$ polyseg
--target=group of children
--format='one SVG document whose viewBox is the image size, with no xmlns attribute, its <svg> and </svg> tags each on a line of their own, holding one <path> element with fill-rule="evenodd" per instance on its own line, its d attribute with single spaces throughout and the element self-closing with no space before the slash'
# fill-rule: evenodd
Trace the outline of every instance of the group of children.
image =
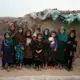
<svg viewBox="0 0 80 80">
<path fill-rule="evenodd" d="M 38 70 L 42 69 L 53 68 L 53 67 L 62 69 L 64 67 L 68 70 L 70 71 L 72 68 L 72 63 L 74 58 L 74 54 L 76 51 L 76 49 L 77 43 L 75 39 L 76 39 L 76 32 L 75 30 L 71 30 L 68 35 L 64 26 L 61 26 L 61 27 L 58 32 L 54 31 L 49 32 L 51 31 L 49 29 L 45 29 L 42 33 L 40 29 L 41 28 L 36 28 L 35 32 L 32 34 L 31 30 L 27 30 L 25 33 L 24 30 L 22 27 L 18 27 L 18 29 L 16 30 L 14 25 L 13 25 L 4 33 L 4 37 L 2 41 L 1 52 L 2 50 L 2 68 L 6 69 L 6 64 L 7 66 L 7 70 L 9 71 L 11 66 L 18 68 L 16 69 L 21 69 L 22 67 L 23 66 L 28 67 L 32 67 L 32 65 L 34 69 Z"/>
</svg>

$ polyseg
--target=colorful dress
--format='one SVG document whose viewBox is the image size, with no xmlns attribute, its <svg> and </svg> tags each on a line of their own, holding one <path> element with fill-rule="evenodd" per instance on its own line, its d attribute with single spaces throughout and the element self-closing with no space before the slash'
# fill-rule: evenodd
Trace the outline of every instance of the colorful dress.
<svg viewBox="0 0 80 80">
<path fill-rule="evenodd" d="M 24 53 L 23 49 L 22 51 L 23 44 L 19 42 L 16 47 L 16 52 L 15 50 L 16 54 L 15 52 L 16 61 L 16 64 L 19 65 L 23 63 Z"/>
<path fill-rule="evenodd" d="M 5 66 L 6 63 L 11 64 L 13 61 L 13 55 L 12 57 L 13 53 L 13 42 L 12 38 L 7 38 L 9 39 L 4 38 L 2 42 L 1 51 L 3 52 L 2 61 L 2 67 L 6 67 Z"/>
</svg>

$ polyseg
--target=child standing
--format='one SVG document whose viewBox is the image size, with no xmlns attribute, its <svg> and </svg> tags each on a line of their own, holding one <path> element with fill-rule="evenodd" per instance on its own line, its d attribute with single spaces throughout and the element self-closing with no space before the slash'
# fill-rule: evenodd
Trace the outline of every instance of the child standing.
<svg viewBox="0 0 80 80">
<path fill-rule="evenodd" d="M 15 47 L 15 50 L 16 54 L 15 52 L 16 63 L 17 69 L 21 69 L 22 67 L 24 55 L 24 48 L 22 43 L 20 42 L 19 41 Z"/>
<path fill-rule="evenodd" d="M 14 40 L 14 36 L 16 33 L 15 25 L 16 24 L 12 23 L 9 28 L 9 30 L 11 34 L 11 36 L 13 40 L 13 46 L 14 48 L 15 41 Z M 15 50 L 13 50 L 13 63 L 12 63 L 15 68 L 16 61 L 15 60 Z"/>
<path fill-rule="evenodd" d="M 64 58 L 66 47 L 67 38 L 68 38 L 65 27 L 63 26 L 62 25 L 58 34 L 58 47 L 57 54 L 58 62 L 58 66 L 61 70 L 65 62 L 63 61 L 65 61 Z"/>
<path fill-rule="evenodd" d="M 67 66 L 68 70 L 71 70 L 72 68 L 72 64 L 74 56 L 74 53 L 76 49 L 77 43 L 75 40 L 76 36 L 75 32 L 72 30 L 69 34 L 67 43 L 66 54 L 67 62 Z"/>
<path fill-rule="evenodd" d="M 55 59 L 56 61 L 56 53 L 58 46 L 57 35 L 58 34 L 54 31 L 51 32 L 51 37 L 49 39 L 50 43 L 50 47 L 49 60 L 49 66 L 53 68 L 55 66 L 56 62 Z M 50 41 L 50 39 L 51 39 L 51 40 Z"/>
<path fill-rule="evenodd" d="M 38 34 L 37 36 L 37 40 L 35 46 L 35 65 L 36 69 L 40 70 L 41 66 L 42 68 L 43 56 L 43 45 L 42 38 L 42 34 Z"/>
<path fill-rule="evenodd" d="M 27 32 L 26 30 L 25 36 L 25 40 L 26 38 L 25 43 L 25 48 L 24 61 L 25 66 L 27 64 L 29 66 L 31 66 L 32 62 L 32 35 L 30 30 L 28 30 Z"/>
<path fill-rule="evenodd" d="M 9 71 L 10 69 L 9 70 L 10 66 L 10 65 L 13 61 L 13 55 L 12 57 L 13 53 L 13 41 L 10 35 L 10 32 L 8 31 L 4 33 L 4 38 L 2 42 L 2 44 L 1 48 L 2 46 L 1 50 L 3 55 L 2 58 L 2 67 L 5 68 L 6 63 L 8 66 L 7 70 Z"/>
<path fill-rule="evenodd" d="M 46 70 L 48 66 L 48 62 L 49 52 L 50 44 L 48 39 L 50 35 L 49 29 L 45 29 L 43 32 L 43 55 L 44 59 L 43 62 L 43 66 Z"/>
</svg>

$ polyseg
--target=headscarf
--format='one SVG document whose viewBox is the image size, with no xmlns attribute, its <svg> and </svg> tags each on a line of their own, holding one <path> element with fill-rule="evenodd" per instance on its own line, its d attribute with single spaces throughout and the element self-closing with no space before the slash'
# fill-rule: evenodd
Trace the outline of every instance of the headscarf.
<svg viewBox="0 0 80 80">
<path fill-rule="evenodd" d="M 20 34 L 19 29 L 22 28 L 22 31 L 23 30 L 23 29 L 24 28 L 20 27 L 19 27 L 17 32 L 14 36 L 14 38 L 16 42 L 20 42 L 24 43 L 25 42 L 25 38 L 23 32 L 23 31 L 21 33 Z"/>
<path fill-rule="evenodd" d="M 63 26 L 61 26 L 60 30 L 64 30 L 64 33 L 62 35 L 59 31 L 58 38 L 58 40 L 61 41 L 66 42 L 68 37 L 66 31 L 65 27 Z"/>
<path fill-rule="evenodd" d="M 74 30 L 71 30 L 71 31 L 68 36 L 69 39 L 74 40 L 75 40 L 76 36 L 76 34 Z M 74 35 L 72 38 L 70 35 L 72 32 Z"/>
<path fill-rule="evenodd" d="M 49 29 L 46 29 L 45 30 L 43 32 L 43 38 L 44 40 L 48 40 L 48 39 L 50 35 Z M 46 34 L 45 36 L 45 31 L 47 30 L 48 32 L 47 36 Z"/>
<path fill-rule="evenodd" d="M 10 47 L 13 46 L 13 41 L 11 37 L 7 38 L 6 39 L 6 34 L 9 34 L 10 36 L 10 32 L 8 31 L 7 30 L 4 34 L 4 40 L 6 44 Z"/>
<path fill-rule="evenodd" d="M 16 32 L 14 24 L 12 24 L 9 28 L 8 30 L 10 31 L 12 37 L 13 35 L 14 37 L 15 32 Z M 11 30 L 11 27 L 14 26 L 14 30 Z"/>
</svg>

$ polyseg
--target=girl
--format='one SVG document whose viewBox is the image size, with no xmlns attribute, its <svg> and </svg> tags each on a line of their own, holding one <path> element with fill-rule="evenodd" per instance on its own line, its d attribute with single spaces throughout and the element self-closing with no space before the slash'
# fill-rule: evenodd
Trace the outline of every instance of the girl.
<svg viewBox="0 0 80 80">
<path fill-rule="evenodd" d="M 9 29 L 9 30 L 11 34 L 11 36 L 13 40 L 13 46 L 15 44 L 14 37 L 14 36 L 16 32 L 14 23 L 12 23 Z M 13 50 L 13 65 L 15 66 L 16 63 L 15 58 L 15 50 Z"/>
<path fill-rule="evenodd" d="M 2 46 L 1 50 L 3 55 L 2 58 L 2 67 L 5 68 L 6 63 L 8 67 L 7 70 L 9 71 L 10 64 L 13 62 L 13 56 L 12 58 L 13 52 L 13 41 L 10 35 L 10 32 L 8 31 L 4 33 L 4 38 L 2 42 Z"/>
<path fill-rule="evenodd" d="M 56 61 L 56 53 L 58 45 L 57 37 L 57 33 L 54 31 L 51 32 L 51 37 L 48 39 L 52 38 L 51 42 L 49 39 L 50 43 L 50 47 L 49 60 L 49 65 L 50 67 L 54 67 L 56 63 L 55 59 Z"/>
<path fill-rule="evenodd" d="M 23 28 L 22 27 L 18 27 L 18 31 L 17 32 L 14 36 L 15 44 L 14 43 L 15 47 L 17 43 L 20 42 L 24 44 L 25 42 L 25 38 L 23 32 Z"/>
<path fill-rule="evenodd" d="M 43 56 L 43 45 L 42 38 L 42 34 L 38 34 L 37 36 L 37 40 L 35 46 L 35 65 L 36 69 L 40 70 L 41 66 L 42 68 Z"/>
<path fill-rule="evenodd" d="M 36 42 L 36 38 L 37 37 L 33 36 L 32 41 L 32 59 L 34 61 L 32 61 L 35 69 L 35 61 L 36 63 L 35 59 L 35 56 L 36 52 L 35 54 L 36 47 L 35 46 Z"/>
<path fill-rule="evenodd" d="M 49 50 L 49 45 L 50 45 L 48 40 L 49 36 L 50 32 L 49 34 L 49 29 L 45 29 L 43 32 L 43 55 L 44 59 L 43 62 L 43 66 L 46 70 L 47 69 L 48 63 Z"/>
<path fill-rule="evenodd" d="M 25 34 L 26 41 L 25 42 L 26 46 L 25 44 L 25 48 L 24 61 L 25 66 L 26 64 L 30 66 L 32 63 L 32 35 L 30 30 L 28 30 Z"/>
<path fill-rule="evenodd" d="M 58 66 L 61 70 L 64 64 L 64 56 L 66 48 L 67 36 L 68 38 L 65 27 L 63 26 L 62 25 L 58 34 L 58 45 L 59 43 L 57 53 L 58 65 Z"/>
<path fill-rule="evenodd" d="M 20 42 L 19 41 L 15 47 L 15 53 L 16 51 L 15 55 L 16 59 L 16 63 L 17 69 L 21 69 L 22 67 L 24 54 L 24 47 L 22 43 Z"/>
<path fill-rule="evenodd" d="M 41 29 L 40 28 L 36 28 L 34 33 L 33 36 L 34 37 L 37 39 L 37 35 L 40 33 L 41 33 Z"/>
<path fill-rule="evenodd" d="M 67 62 L 67 66 L 68 70 L 71 70 L 72 66 L 73 59 L 75 50 L 76 50 L 77 42 L 75 41 L 76 35 L 74 31 L 72 30 L 69 34 L 67 44 L 66 54 Z"/>
</svg>

